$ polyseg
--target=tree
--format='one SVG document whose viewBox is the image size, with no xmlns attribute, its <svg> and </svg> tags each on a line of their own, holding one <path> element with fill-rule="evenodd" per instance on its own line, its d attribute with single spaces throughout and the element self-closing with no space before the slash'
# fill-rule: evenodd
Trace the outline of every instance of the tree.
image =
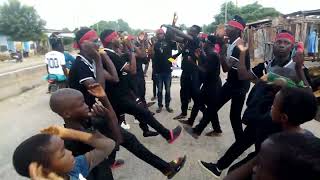
<svg viewBox="0 0 320 180">
<path fill-rule="evenodd" d="M 20 1 L 14 0 L 9 0 L 9 3 L 6 3 L 2 6 L 0 6 L 0 33 L 8 36 L 15 41 L 19 41 L 40 40 L 42 36 L 45 23 L 45 21 L 41 19 L 34 8 L 29 6 L 21 5 Z"/>
<path fill-rule="evenodd" d="M 135 31 L 131 28 L 130 27 L 128 23 L 121 19 L 116 20 L 118 21 L 105 21 L 103 20 L 96 23 L 89 27 L 95 29 L 98 33 L 99 35 L 103 30 L 108 29 L 112 29 L 116 31 L 126 31 L 131 34 L 133 34 Z"/>
<path fill-rule="evenodd" d="M 233 19 L 234 15 L 239 15 L 243 17 L 246 21 L 247 22 L 253 22 L 261 19 L 268 18 L 276 17 L 280 15 L 280 14 L 276 9 L 272 8 L 266 8 L 256 2 L 241 7 L 237 7 L 231 0 L 231 2 L 227 2 L 227 20 Z M 210 24 L 205 26 L 207 30 L 213 30 L 210 32 L 214 32 L 214 31 L 219 24 L 224 24 L 225 22 L 225 13 L 226 3 L 223 3 L 220 9 L 220 13 L 214 16 L 214 20 L 215 21 Z"/>
</svg>

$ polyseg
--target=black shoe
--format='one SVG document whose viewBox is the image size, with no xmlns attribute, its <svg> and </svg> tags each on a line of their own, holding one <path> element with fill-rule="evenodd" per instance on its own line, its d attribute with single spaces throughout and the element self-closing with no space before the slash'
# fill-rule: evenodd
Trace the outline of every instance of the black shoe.
<svg viewBox="0 0 320 180">
<path fill-rule="evenodd" d="M 173 118 L 174 120 L 185 119 L 187 115 L 185 115 L 181 113 L 181 114 Z"/>
<path fill-rule="evenodd" d="M 171 139 L 167 140 L 169 144 L 173 144 L 175 140 L 179 137 L 182 131 L 182 127 L 181 126 L 177 126 L 177 127 L 171 130 L 170 131 L 170 138 Z"/>
<path fill-rule="evenodd" d="M 162 111 L 162 107 L 160 107 L 155 111 L 158 113 L 160 113 Z"/>
<path fill-rule="evenodd" d="M 209 174 L 216 178 L 219 178 L 221 174 L 222 171 L 219 170 L 216 164 L 211 163 L 207 163 L 203 161 L 200 161 L 199 159 L 198 163 L 202 169 L 206 171 Z"/>
<path fill-rule="evenodd" d="M 169 163 L 171 167 L 171 170 L 168 172 L 164 174 L 166 175 L 168 179 L 172 179 L 183 167 L 186 161 L 186 156 L 182 157 L 181 157 L 176 160 L 174 160 L 170 162 Z"/>
<path fill-rule="evenodd" d="M 159 135 L 159 133 L 158 132 L 150 131 L 145 131 L 147 132 L 143 132 L 143 136 L 146 137 L 151 137 Z"/>
<path fill-rule="evenodd" d="M 191 127 L 193 126 L 193 122 L 192 124 L 189 120 L 178 120 L 179 122 L 185 125 L 187 125 Z"/>
<path fill-rule="evenodd" d="M 155 104 L 157 102 L 149 102 L 146 104 L 147 108 L 148 108 Z"/>
<path fill-rule="evenodd" d="M 173 113 L 173 109 L 169 107 L 166 107 L 166 109 L 169 113 Z"/>
<path fill-rule="evenodd" d="M 200 135 L 200 134 L 195 133 L 193 128 L 188 126 L 184 126 L 185 131 L 193 137 L 194 139 L 198 139 Z"/>
<path fill-rule="evenodd" d="M 220 130 L 213 130 L 213 131 L 206 133 L 205 136 L 215 137 L 216 136 L 221 136 L 222 135 L 222 131 Z"/>
</svg>

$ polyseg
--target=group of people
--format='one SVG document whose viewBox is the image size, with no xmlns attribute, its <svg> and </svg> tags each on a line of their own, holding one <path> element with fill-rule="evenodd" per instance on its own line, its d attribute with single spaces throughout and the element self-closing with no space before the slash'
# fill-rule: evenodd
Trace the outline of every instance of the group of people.
<svg viewBox="0 0 320 180">
<path fill-rule="evenodd" d="M 51 126 L 42 130 L 40 134 L 35 135 L 22 142 L 16 149 L 13 156 L 13 166 L 20 175 L 34 179 L 113 179 L 111 168 L 122 163 L 115 156 L 121 145 L 134 155 L 158 170 L 169 179 L 173 178 L 183 167 L 186 161 L 185 155 L 168 162 L 157 156 L 147 148 L 131 133 L 121 125 L 125 120 L 125 114 L 133 115 L 138 122 L 144 137 L 161 135 L 167 143 L 173 144 L 183 131 L 182 125 L 170 130 L 157 120 L 149 109 L 145 97 L 145 74 L 141 64 L 147 64 L 152 58 L 153 78 L 158 100 L 157 114 L 163 110 L 163 87 L 165 87 L 165 109 L 172 114 L 170 88 L 171 84 L 172 60 L 182 54 L 182 68 L 180 96 L 181 104 L 181 113 L 173 118 L 183 124 L 185 131 L 197 139 L 211 121 L 213 129 L 207 136 L 220 136 L 222 131 L 219 121 L 218 111 L 231 99 L 230 119 L 235 141 L 218 161 L 214 163 L 199 161 L 200 167 L 214 177 L 220 177 L 223 170 L 229 168 L 229 171 L 225 179 L 290 180 L 306 179 L 315 180 L 320 178 L 320 140 L 309 131 L 301 128 L 300 125 L 313 119 L 317 111 L 317 101 L 313 94 L 306 76 L 306 70 L 303 64 L 303 56 L 300 49 L 295 47 L 295 38 L 289 31 L 281 30 L 276 37 L 273 50 L 274 58 L 251 68 L 249 51 L 241 37 L 247 23 L 239 16 L 235 16 L 223 29 L 219 29 L 214 35 L 202 35 L 200 26 L 194 25 L 185 33 L 175 26 L 165 24 L 166 32 L 161 28 L 156 31 L 156 41 L 149 43 L 143 32 L 136 39 L 123 33 L 109 29 L 103 30 L 99 36 L 95 30 L 88 28 L 81 28 L 75 35 L 75 45 L 80 51 L 67 74 L 68 88 L 64 88 L 52 93 L 49 104 L 52 110 L 64 119 L 64 126 Z M 239 162 L 230 167 L 239 156 L 253 144 L 256 150 Z M 220 68 L 229 74 L 223 86 L 220 76 Z M 199 111 L 204 113 L 198 125 L 193 126 Z M 188 106 L 192 99 L 193 105 L 190 116 L 186 121 Z M 246 101 L 246 107 L 243 116 L 241 112 Z M 171 54 L 174 49 L 178 49 L 178 54 Z M 254 82 L 254 86 L 250 90 L 250 82 Z M 150 127 L 156 130 L 151 132 Z"/>
</svg>

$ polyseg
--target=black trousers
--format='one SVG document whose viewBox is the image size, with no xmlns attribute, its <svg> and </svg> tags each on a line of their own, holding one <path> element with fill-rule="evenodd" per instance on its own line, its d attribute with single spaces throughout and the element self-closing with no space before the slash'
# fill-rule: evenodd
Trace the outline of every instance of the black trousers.
<svg viewBox="0 0 320 180">
<path fill-rule="evenodd" d="M 152 73 L 153 87 L 153 97 L 157 97 L 157 88 L 158 80 L 155 74 L 153 73 Z"/>
<path fill-rule="evenodd" d="M 155 119 L 151 112 L 142 105 L 137 103 L 136 101 L 130 98 L 126 97 L 122 97 L 117 100 L 117 102 L 113 104 L 117 112 L 121 112 L 129 114 L 134 116 L 140 123 L 140 127 L 144 132 L 148 130 L 148 125 L 154 129 L 163 137 L 167 140 L 171 139 L 170 135 L 170 131 L 167 129 Z"/>
<path fill-rule="evenodd" d="M 137 157 L 149 164 L 163 173 L 166 174 L 171 167 L 170 164 L 160 158 L 151 152 L 143 145 L 140 142 L 136 137 L 136 136 L 121 127 L 120 128 L 120 132 L 122 136 L 123 142 L 119 145 L 125 148 Z M 111 138 L 112 129 L 109 128 L 106 123 L 104 119 L 100 119 L 95 121 L 94 122 L 94 127 L 97 127 L 98 130 L 107 137 Z M 116 151 L 115 149 L 110 156 L 107 158 L 114 159 L 115 159 Z M 109 167 L 111 166 L 106 166 Z"/>
<path fill-rule="evenodd" d="M 201 96 L 202 101 L 201 102 L 207 106 L 202 112 L 203 112 L 203 116 L 198 125 L 194 128 L 194 132 L 198 134 L 201 134 L 208 124 L 211 122 L 213 129 L 213 130 L 220 131 L 221 129 L 218 116 L 217 104 L 218 98 L 217 100 L 217 96 L 220 91 L 221 85 L 221 80 L 220 80 L 215 84 L 217 85 L 208 85 L 210 86 L 204 85 L 204 86 L 202 90 L 202 98 Z M 203 106 L 202 108 L 199 109 L 203 109 Z"/>
<path fill-rule="evenodd" d="M 136 88 L 137 88 L 136 92 L 137 90 L 136 94 L 145 105 L 146 103 L 145 97 L 146 91 L 145 80 L 144 76 L 140 75 L 137 75 L 136 78 Z"/>
<path fill-rule="evenodd" d="M 245 100 L 247 91 L 234 88 L 229 82 L 226 82 L 222 87 L 218 96 L 217 108 L 217 112 L 222 107 L 231 99 L 230 117 L 231 124 L 234 134 L 236 140 L 240 138 L 242 136 L 243 132 L 241 117 L 241 114 L 242 110 Z"/>
<path fill-rule="evenodd" d="M 123 137 L 123 142 L 121 145 L 137 157 L 142 160 L 149 164 L 160 171 L 164 174 L 168 172 L 169 171 L 171 167 L 170 164 L 160 158 L 151 152 L 143 145 L 140 142 L 136 137 L 136 136 L 122 128 L 120 129 Z"/>
<path fill-rule="evenodd" d="M 255 143 L 256 138 L 256 129 L 254 126 L 250 125 L 248 125 L 244 130 L 242 137 L 240 139 L 236 139 L 236 140 L 229 148 L 223 156 L 218 160 L 217 164 L 218 168 L 222 170 L 228 168 L 240 155 L 252 145 Z"/>
<path fill-rule="evenodd" d="M 181 89 L 180 90 L 181 110 L 181 111 L 183 115 L 187 115 L 188 105 L 191 97 L 194 102 L 194 106 L 196 106 L 198 108 L 200 105 L 200 98 L 199 100 L 200 92 L 200 83 L 199 74 L 198 70 L 194 70 L 193 72 L 187 72 L 183 71 L 181 75 L 180 82 Z"/>
</svg>

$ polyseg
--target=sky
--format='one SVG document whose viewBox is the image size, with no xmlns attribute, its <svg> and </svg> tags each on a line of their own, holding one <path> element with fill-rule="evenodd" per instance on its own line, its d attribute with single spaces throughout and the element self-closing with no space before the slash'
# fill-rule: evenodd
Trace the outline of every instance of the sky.
<svg viewBox="0 0 320 180">
<path fill-rule="evenodd" d="M 155 29 L 159 28 L 161 24 L 171 24 L 173 13 L 177 11 L 178 17 L 177 24 L 185 24 L 188 26 L 195 24 L 201 25 L 212 23 L 214 15 L 219 14 L 220 6 L 227 0 L 197 0 L 193 1 L 189 0 L 121 0 L 37 0 L 21 0 L 19 1 L 26 5 L 33 6 L 41 17 L 46 21 L 46 28 L 55 29 L 61 29 L 66 27 L 72 30 L 77 27 L 84 26 L 89 26 L 101 20 L 111 21 L 112 20 L 122 19 L 129 23 L 129 26 L 136 29 Z M 272 7 L 284 14 L 302 10 L 307 10 L 320 9 L 320 2 L 317 0 L 259 0 L 258 3 L 266 7 Z M 232 0 L 240 6 L 242 6 L 256 1 L 258 0 Z M 0 0 L 0 5 L 7 1 L 5 0 Z"/>
</svg>

